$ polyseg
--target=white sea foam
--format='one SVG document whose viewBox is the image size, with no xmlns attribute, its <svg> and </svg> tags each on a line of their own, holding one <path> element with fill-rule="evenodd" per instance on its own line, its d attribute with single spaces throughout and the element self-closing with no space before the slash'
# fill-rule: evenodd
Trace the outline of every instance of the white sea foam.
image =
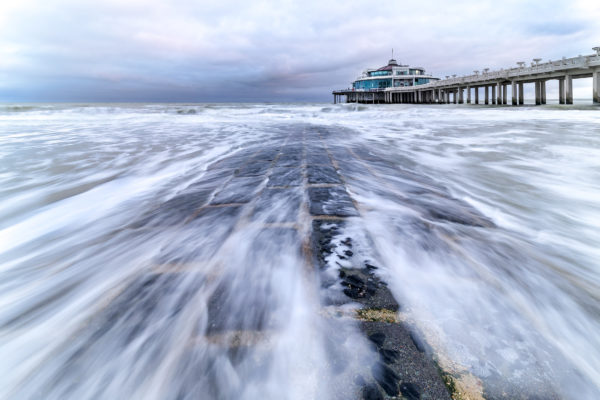
<svg viewBox="0 0 600 400">
<path fill-rule="evenodd" d="M 422 187 L 468 203 L 498 226 L 490 230 L 438 223 L 429 237 L 410 222 L 424 216 L 389 197 L 407 176 L 389 170 L 377 180 L 351 190 L 362 213 L 356 224 L 367 231 L 393 293 L 422 328 L 440 333 L 442 349 L 479 378 L 535 389 L 537 376 L 553 378 L 563 398 L 590 399 L 600 391 L 600 224 L 600 111 L 589 107 L 507 107 L 322 104 L 230 104 L 116 105 L 49 105 L 0 108 L 0 354 L 0 398 L 34 398 L 44 392 L 46 398 L 190 398 L 211 387 L 225 398 L 317 398 L 335 397 L 329 382 L 340 382 L 332 366 L 326 338 L 332 327 L 318 316 L 318 295 L 292 240 L 275 235 L 258 244 L 256 227 L 226 226 L 225 219 L 204 226 L 166 228 L 162 231 L 132 228 L 132 224 L 205 175 L 207 166 L 225 154 L 266 143 L 303 125 L 339 129 L 334 143 L 369 148 L 396 166 L 419 177 Z M 207 303 L 226 281 L 236 290 L 227 294 L 230 304 L 251 303 L 273 313 L 274 317 L 235 315 L 224 323 L 265 321 L 276 325 L 278 334 L 266 339 L 258 334 L 256 350 L 240 353 L 235 364 L 221 347 L 202 343 L 197 334 L 207 329 Z M 223 227 L 234 230 L 218 252 L 211 254 L 197 274 L 159 282 L 163 291 L 136 298 L 131 311 L 150 314 L 137 333 L 127 329 L 128 310 L 112 315 L 113 324 L 96 337 L 89 327 L 103 327 L 100 317 L 162 257 L 181 268 L 189 266 L 166 251 L 180 245 L 208 250 Z M 371 354 L 356 330 L 349 330 L 344 343 L 347 374 L 357 373 Z M 206 369 L 193 376 L 185 367 L 201 363 Z"/>
</svg>

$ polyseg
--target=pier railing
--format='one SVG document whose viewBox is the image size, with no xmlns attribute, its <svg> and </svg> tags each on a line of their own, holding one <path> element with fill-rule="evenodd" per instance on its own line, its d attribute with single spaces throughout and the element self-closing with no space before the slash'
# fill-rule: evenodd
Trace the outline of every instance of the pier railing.
<svg viewBox="0 0 600 400">
<path fill-rule="evenodd" d="M 564 104 L 572 104 L 572 79 L 593 77 L 593 102 L 600 105 L 600 47 L 594 47 L 596 54 L 551 60 L 541 63 L 541 59 L 534 59 L 530 66 L 525 66 L 525 62 L 520 62 L 518 67 L 490 71 L 486 69 L 481 72 L 477 71 L 473 74 L 461 76 L 454 76 L 420 85 L 367 89 L 353 89 L 334 91 L 334 102 L 338 102 L 338 97 L 346 96 L 346 102 L 391 103 L 401 103 L 405 102 L 414 103 L 464 103 L 463 91 L 467 91 L 466 102 L 471 104 L 471 89 L 474 89 L 474 103 L 479 105 L 478 88 L 485 88 L 485 104 L 507 104 L 507 86 L 511 87 L 513 105 L 523 104 L 523 85 L 527 83 L 535 83 L 536 104 L 546 104 L 546 80 L 559 80 L 559 103 Z M 488 97 L 491 90 L 491 99 Z"/>
</svg>

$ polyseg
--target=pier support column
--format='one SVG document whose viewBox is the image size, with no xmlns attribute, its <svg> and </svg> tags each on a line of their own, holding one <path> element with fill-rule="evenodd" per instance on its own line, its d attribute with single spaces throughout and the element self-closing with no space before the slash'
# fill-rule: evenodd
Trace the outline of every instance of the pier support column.
<svg viewBox="0 0 600 400">
<path fill-rule="evenodd" d="M 535 104 L 537 105 L 541 105 L 541 86 L 540 81 L 535 81 Z"/>
<path fill-rule="evenodd" d="M 491 88 L 491 102 L 492 104 L 496 104 L 496 85 L 492 85 Z"/>
<path fill-rule="evenodd" d="M 546 82 L 545 80 L 541 80 L 540 83 L 541 105 L 542 104 L 546 104 Z"/>
<path fill-rule="evenodd" d="M 559 104 L 565 104 L 565 83 L 564 79 L 559 79 Z"/>
<path fill-rule="evenodd" d="M 464 102 L 464 96 L 463 91 L 465 90 L 461 87 L 459 87 L 458 90 L 459 95 L 458 102 L 459 104 L 463 104 Z"/>
<path fill-rule="evenodd" d="M 496 86 L 497 90 L 497 104 L 500 105 L 503 103 L 502 96 L 502 85 L 499 81 Z"/>
<path fill-rule="evenodd" d="M 593 104 L 596 105 L 600 105 L 600 68 L 596 68 L 593 73 Z"/>
<path fill-rule="evenodd" d="M 518 85 L 518 103 L 519 105 L 523 105 L 524 103 L 524 85 L 521 81 Z"/>
<path fill-rule="evenodd" d="M 508 86 L 507 84 L 503 84 L 503 90 L 502 101 L 503 105 L 507 105 L 507 91 Z"/>
<path fill-rule="evenodd" d="M 485 95 L 484 104 L 487 105 L 489 104 L 489 88 L 486 84 L 485 89 Z"/>
<path fill-rule="evenodd" d="M 479 104 L 479 87 L 475 87 L 474 90 L 474 92 L 475 104 Z"/>
<path fill-rule="evenodd" d="M 511 84 L 511 89 L 512 105 L 515 106 L 517 105 L 517 85 L 515 81 L 512 81 Z"/>
<path fill-rule="evenodd" d="M 565 78 L 565 100 L 566 104 L 573 104 L 573 95 L 572 76 L 570 75 L 566 75 Z"/>
<path fill-rule="evenodd" d="M 467 91 L 467 104 L 471 104 L 471 87 L 469 86 L 468 85 L 466 89 Z"/>
</svg>

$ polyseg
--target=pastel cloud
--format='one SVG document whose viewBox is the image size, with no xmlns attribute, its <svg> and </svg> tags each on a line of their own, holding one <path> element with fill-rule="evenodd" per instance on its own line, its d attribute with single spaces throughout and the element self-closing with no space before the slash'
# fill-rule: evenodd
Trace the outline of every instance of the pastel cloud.
<svg viewBox="0 0 600 400">
<path fill-rule="evenodd" d="M 552 59 L 589 52 L 592 46 L 600 44 L 597 22 L 600 18 L 600 7 L 591 1 L 456 1 L 450 2 L 426 0 L 417 2 L 348 0 L 343 2 L 306 1 L 217 1 L 108 0 L 102 1 L 70 0 L 22 0 L 0 5 L 0 101 L 228 101 L 329 100 L 331 89 L 345 87 L 366 67 L 381 66 L 389 57 L 391 47 L 402 62 L 419 65 L 438 75 L 469 73 L 474 69 L 504 67 L 538 56 Z"/>
</svg>

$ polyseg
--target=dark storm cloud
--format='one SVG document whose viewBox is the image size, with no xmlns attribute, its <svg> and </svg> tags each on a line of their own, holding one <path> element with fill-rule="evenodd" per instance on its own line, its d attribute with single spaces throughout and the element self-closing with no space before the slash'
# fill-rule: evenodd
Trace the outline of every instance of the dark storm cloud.
<svg viewBox="0 0 600 400">
<path fill-rule="evenodd" d="M 512 65 L 520 59 L 536 57 L 555 58 L 589 52 L 589 48 L 600 43 L 596 22 L 600 14 L 598 5 L 585 1 L 494 2 L 488 1 L 430 1 L 410 2 L 388 1 L 373 2 L 352 0 L 336 3 L 320 1 L 209 1 L 115 0 L 93 1 L 71 0 L 24 0 L 0 6 L 0 101 L 239 101 L 326 100 L 332 89 L 346 87 L 365 67 L 378 67 L 386 62 L 394 46 L 396 58 L 405 63 L 417 64 L 440 76 L 470 72 L 474 69 Z M 563 15 L 568 7 L 568 19 Z"/>
</svg>

